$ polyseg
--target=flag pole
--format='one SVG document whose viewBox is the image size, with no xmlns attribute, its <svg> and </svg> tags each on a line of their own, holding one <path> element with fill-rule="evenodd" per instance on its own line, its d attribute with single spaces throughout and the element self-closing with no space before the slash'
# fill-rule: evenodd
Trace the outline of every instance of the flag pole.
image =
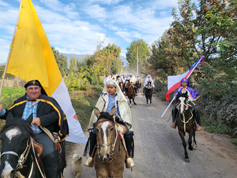
<svg viewBox="0 0 237 178">
<path fill-rule="evenodd" d="M 163 117 L 166 112 L 174 100 L 175 98 L 174 96 L 173 98 L 169 104 L 164 112 L 161 117 Z"/>
<path fill-rule="evenodd" d="M 164 115 L 167 111 L 170 106 L 174 100 L 175 99 L 175 95 L 169 104 L 164 112 L 161 117 L 165 116 Z M 202 56 L 198 61 L 198 62 L 192 71 L 187 77 L 188 80 L 189 77 L 195 69 L 200 62 L 202 58 Z"/>
<path fill-rule="evenodd" d="M 6 63 L 3 75 L 2 74 L 2 79 L 0 89 L 0 96 L 1 98 L 2 89 L 6 73 L 7 68 L 9 61 L 10 56 L 13 46 L 12 47 L 13 43 L 17 29 L 19 25 L 18 23 L 19 21 L 20 12 L 22 5 L 22 1 L 21 1 L 19 9 L 18 16 L 14 31 L 10 47 L 8 54 Z"/>
</svg>

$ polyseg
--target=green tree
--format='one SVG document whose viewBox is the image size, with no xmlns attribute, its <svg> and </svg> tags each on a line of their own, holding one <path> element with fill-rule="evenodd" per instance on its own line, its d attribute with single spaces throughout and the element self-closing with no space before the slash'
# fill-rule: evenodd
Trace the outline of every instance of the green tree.
<svg viewBox="0 0 237 178">
<path fill-rule="evenodd" d="M 70 59 L 70 64 L 69 68 L 70 72 L 76 72 L 78 68 L 77 67 L 77 61 L 75 56 L 72 56 Z"/>
<path fill-rule="evenodd" d="M 58 66 L 62 76 L 64 76 L 68 71 L 67 61 L 67 57 L 64 55 L 60 54 L 58 50 L 57 50 L 53 47 L 51 47 L 52 50 Z"/>
<path fill-rule="evenodd" d="M 137 61 L 137 46 L 138 48 L 138 62 L 140 67 L 143 66 L 150 54 L 150 50 L 149 46 L 146 42 L 141 39 L 140 39 L 136 41 L 132 41 L 132 42 L 128 48 L 127 46 L 127 49 L 126 58 L 129 63 L 130 67 L 132 68 L 136 67 Z"/>
</svg>

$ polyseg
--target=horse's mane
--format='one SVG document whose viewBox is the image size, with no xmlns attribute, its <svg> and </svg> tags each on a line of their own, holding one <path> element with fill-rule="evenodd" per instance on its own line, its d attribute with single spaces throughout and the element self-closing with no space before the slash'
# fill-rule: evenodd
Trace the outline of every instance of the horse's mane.
<svg viewBox="0 0 237 178">
<path fill-rule="evenodd" d="M 27 137 L 32 136 L 30 137 L 34 137 L 35 135 L 32 129 L 31 128 L 30 124 L 25 120 L 23 119 L 18 118 L 12 121 L 7 122 L 6 124 L 2 129 L 0 133 L 1 135 L 7 128 L 12 127 L 14 127 L 15 126 L 20 128 Z"/>
<path fill-rule="evenodd" d="M 179 91 L 176 97 L 176 102 L 178 102 L 178 98 L 181 97 L 183 97 L 188 98 L 188 94 L 186 93 L 181 93 Z"/>
<path fill-rule="evenodd" d="M 103 119 L 105 119 L 113 121 L 113 118 L 109 113 L 105 112 L 101 112 L 99 117 L 98 120 Z"/>
</svg>

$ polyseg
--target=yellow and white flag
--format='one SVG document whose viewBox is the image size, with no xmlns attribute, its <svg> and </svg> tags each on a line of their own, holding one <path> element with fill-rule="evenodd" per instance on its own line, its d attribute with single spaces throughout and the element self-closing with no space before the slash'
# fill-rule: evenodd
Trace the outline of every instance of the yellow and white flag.
<svg viewBox="0 0 237 178">
<path fill-rule="evenodd" d="M 69 137 L 66 138 L 67 141 L 78 143 L 86 143 L 87 139 L 84 133 L 78 120 L 74 109 L 71 102 L 70 97 L 63 79 L 58 67 L 50 45 L 46 35 L 36 12 L 31 0 L 22 0 L 20 6 L 20 10 L 16 29 L 15 34 L 12 41 L 10 54 L 6 72 L 21 78 L 27 81 L 34 80 L 39 80 L 45 91 L 46 91 L 47 95 L 53 97 L 59 104 L 66 115 L 69 127 Z"/>
<path fill-rule="evenodd" d="M 123 66 L 120 72 L 120 75 L 122 75 L 123 70 Z"/>
</svg>

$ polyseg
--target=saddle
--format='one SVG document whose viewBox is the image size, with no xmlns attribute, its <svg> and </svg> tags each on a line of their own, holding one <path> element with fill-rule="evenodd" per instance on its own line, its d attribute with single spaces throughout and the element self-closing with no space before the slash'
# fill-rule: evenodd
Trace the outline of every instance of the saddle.
<svg viewBox="0 0 237 178">
<path fill-rule="evenodd" d="M 36 152 L 39 158 L 42 154 L 43 150 L 43 145 L 41 145 L 41 144 L 37 142 L 33 139 L 33 145 Z"/>
<path fill-rule="evenodd" d="M 118 131 L 120 135 L 124 135 L 128 130 L 128 128 L 125 124 L 124 126 L 124 123 L 121 122 L 123 122 L 119 115 L 116 113 L 115 116 L 117 120 L 118 118 L 118 121 L 116 121 L 116 124 L 118 128 Z"/>
<path fill-rule="evenodd" d="M 118 123 L 117 122 L 118 132 L 123 135 L 127 132 L 127 127 L 125 125 Z"/>
</svg>

